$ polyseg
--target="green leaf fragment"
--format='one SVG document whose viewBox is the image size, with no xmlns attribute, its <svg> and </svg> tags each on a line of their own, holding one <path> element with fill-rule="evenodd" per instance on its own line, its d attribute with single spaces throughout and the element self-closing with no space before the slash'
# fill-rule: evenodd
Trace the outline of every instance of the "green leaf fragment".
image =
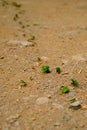
<svg viewBox="0 0 87 130">
<path fill-rule="evenodd" d="M 35 37 L 36 36 L 32 35 L 30 37 L 29 35 L 28 41 L 31 41 L 35 39 Z"/>
<path fill-rule="evenodd" d="M 23 80 L 20 80 L 20 83 L 25 86 L 28 84 Z"/>
<path fill-rule="evenodd" d="M 68 87 L 66 86 L 62 86 L 61 89 L 60 89 L 62 93 L 68 93 L 70 91 Z"/>
<path fill-rule="evenodd" d="M 57 67 L 56 70 L 57 73 L 61 73 L 61 71 L 60 67 Z"/>
<path fill-rule="evenodd" d="M 42 72 L 45 73 L 50 73 L 50 67 L 48 66 L 42 66 Z"/>
<path fill-rule="evenodd" d="M 79 83 L 76 79 L 72 78 L 71 79 L 72 83 L 74 86 L 78 86 L 79 84 Z"/>
</svg>

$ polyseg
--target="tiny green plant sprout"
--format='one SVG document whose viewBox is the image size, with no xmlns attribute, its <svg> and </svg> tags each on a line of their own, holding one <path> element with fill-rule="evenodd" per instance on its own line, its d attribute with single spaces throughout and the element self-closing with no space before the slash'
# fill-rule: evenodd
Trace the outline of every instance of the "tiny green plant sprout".
<svg viewBox="0 0 87 130">
<path fill-rule="evenodd" d="M 79 83 L 76 79 L 72 78 L 71 79 L 72 83 L 74 86 L 78 86 L 79 84 Z"/>
<path fill-rule="evenodd" d="M 20 86 L 27 86 L 27 84 L 24 80 L 20 80 Z"/>
<path fill-rule="evenodd" d="M 62 93 L 68 93 L 70 91 L 68 87 L 66 86 L 62 86 L 60 89 Z"/>
<path fill-rule="evenodd" d="M 32 36 L 29 36 L 28 41 L 32 41 L 35 40 L 35 36 L 34 35 L 30 35 Z"/>
<path fill-rule="evenodd" d="M 56 70 L 57 73 L 61 73 L 61 68 L 59 67 L 57 67 Z"/>
<path fill-rule="evenodd" d="M 50 73 L 50 67 L 48 66 L 42 66 L 42 72 L 45 73 Z"/>
<path fill-rule="evenodd" d="M 12 5 L 15 7 L 21 7 L 21 4 L 18 4 L 18 3 L 14 1 L 13 3 L 12 1 Z"/>
</svg>

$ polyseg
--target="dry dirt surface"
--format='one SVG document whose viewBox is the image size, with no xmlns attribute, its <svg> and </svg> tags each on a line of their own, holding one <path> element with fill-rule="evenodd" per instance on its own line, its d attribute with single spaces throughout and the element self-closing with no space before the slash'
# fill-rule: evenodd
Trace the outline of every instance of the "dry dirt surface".
<svg viewBox="0 0 87 130">
<path fill-rule="evenodd" d="M 87 0 L 21 0 L 14 2 L 11 0 L 0 0 L 0 130 L 87 130 Z M 50 67 L 50 73 L 42 73 L 41 67 L 46 65 Z M 70 89 L 68 93 L 62 93 L 61 88 L 62 86 L 66 86 Z M 79 82 L 79 86 L 74 86 L 71 81 L 71 78 L 75 78 Z M 56 67 L 60 67 L 61 73 L 56 73 Z"/>
</svg>

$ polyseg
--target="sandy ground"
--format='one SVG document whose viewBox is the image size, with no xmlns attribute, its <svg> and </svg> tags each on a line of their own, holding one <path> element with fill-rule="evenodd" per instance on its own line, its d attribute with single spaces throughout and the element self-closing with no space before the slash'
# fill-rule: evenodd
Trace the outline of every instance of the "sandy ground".
<svg viewBox="0 0 87 130">
<path fill-rule="evenodd" d="M 87 130 L 87 0 L 21 0 L 16 2 L 21 3 L 21 7 L 14 7 L 11 0 L 8 0 L 8 4 L 2 5 L 3 0 L 1 0 L 0 3 L 0 130 Z M 71 102 L 69 101 L 74 98 L 81 103 L 81 108 L 77 110 L 70 109 Z M 49 65 L 50 67 L 51 73 L 47 74 L 42 73 L 41 68 L 44 65 Z M 61 86 L 69 86 L 70 92 L 66 94 L 62 94 L 60 90 Z M 80 86 L 75 87 L 71 84 L 71 80 L 69 80 L 73 77 L 78 80 Z M 30 42 L 26 42 L 30 36 L 35 36 L 35 39 Z M 56 73 L 56 68 L 58 65 L 62 71 L 60 74 Z M 19 80 L 24 80 L 27 85 L 21 84 Z"/>
</svg>

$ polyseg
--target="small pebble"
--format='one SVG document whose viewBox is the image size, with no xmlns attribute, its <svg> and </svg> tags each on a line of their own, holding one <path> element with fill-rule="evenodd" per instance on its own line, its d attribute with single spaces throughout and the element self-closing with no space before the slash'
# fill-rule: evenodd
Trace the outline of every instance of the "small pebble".
<svg viewBox="0 0 87 130">
<path fill-rule="evenodd" d="M 51 95 L 47 95 L 47 96 L 50 100 L 52 97 Z"/>
<path fill-rule="evenodd" d="M 16 99 L 16 102 L 19 102 L 19 99 Z"/>
<path fill-rule="evenodd" d="M 35 121 L 37 119 L 34 117 L 33 116 L 32 121 Z"/>
<path fill-rule="evenodd" d="M 1 56 L 0 59 L 4 59 L 4 56 Z"/>
<path fill-rule="evenodd" d="M 72 103 L 71 103 L 69 108 L 75 110 L 77 110 L 81 108 L 81 102 L 80 101 L 76 101 Z"/>
</svg>

